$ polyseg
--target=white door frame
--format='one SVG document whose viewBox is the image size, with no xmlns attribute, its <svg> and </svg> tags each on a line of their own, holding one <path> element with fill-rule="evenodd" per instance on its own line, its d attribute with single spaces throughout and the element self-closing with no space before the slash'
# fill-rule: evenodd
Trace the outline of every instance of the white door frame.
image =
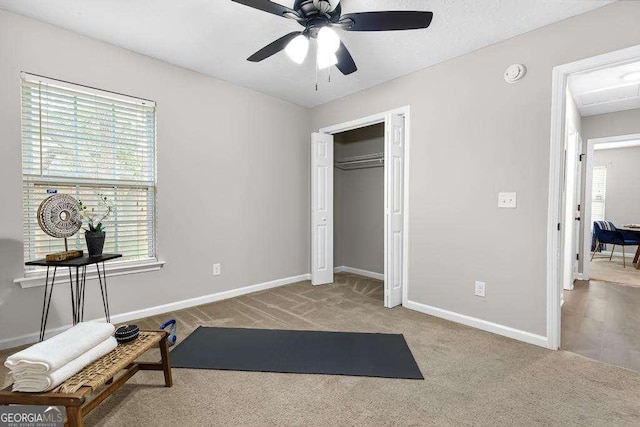
<svg viewBox="0 0 640 427">
<path fill-rule="evenodd" d="M 403 253 L 402 292 L 402 304 L 406 306 L 408 298 L 408 289 L 409 283 L 408 279 L 409 261 L 409 199 L 410 137 L 411 133 L 410 116 L 410 106 L 406 105 L 395 109 L 382 112 L 365 117 L 334 125 L 321 128 L 320 133 L 334 134 L 385 122 L 387 116 L 395 114 L 404 116 L 405 122 L 404 143 L 405 147 L 404 151 L 403 198 L 404 196 L 403 205 L 404 210 L 403 221 L 403 245 L 402 249 Z M 385 222 L 385 260 L 387 256 L 386 227 L 386 219 Z M 389 143 L 385 130 L 385 152 L 387 152 L 386 144 Z M 388 185 L 385 179 L 385 187 Z"/>
<path fill-rule="evenodd" d="M 582 236 L 583 246 L 581 256 L 583 262 L 582 266 L 582 270 L 577 279 L 586 281 L 590 280 L 590 257 L 592 241 L 591 236 L 592 195 L 593 173 L 593 165 L 594 143 L 592 138 L 587 141 L 584 165 L 584 183 L 583 188 L 584 200 L 582 200 L 583 209 L 581 215 L 583 220 L 582 225 Z"/>
<path fill-rule="evenodd" d="M 561 254 L 561 234 L 558 228 L 563 228 L 568 225 L 563 223 L 562 210 L 563 163 L 566 101 L 567 82 L 570 75 L 589 71 L 618 64 L 640 60 L 640 45 L 558 66 L 553 69 L 552 78 L 552 92 L 549 179 L 548 217 L 547 226 L 547 274 L 546 278 L 547 298 L 547 328 L 548 348 L 555 349 L 560 348 L 561 318 L 561 293 L 563 288 L 561 271 L 565 261 Z"/>
<path fill-rule="evenodd" d="M 563 256 L 570 257 L 572 263 L 564 263 L 562 274 L 563 274 L 562 284 L 564 290 L 572 290 L 574 286 L 575 276 L 576 271 L 574 270 L 578 262 L 575 258 L 576 254 L 580 252 L 579 243 L 580 234 L 576 232 L 576 228 L 574 223 L 568 221 L 573 221 L 576 216 L 577 205 L 580 204 L 580 195 L 576 193 L 577 185 L 577 181 L 581 173 L 575 173 L 580 167 L 579 156 L 582 152 L 583 148 L 580 142 L 580 138 L 578 130 L 570 123 L 565 128 L 565 137 L 566 141 L 565 152 L 565 166 L 571 166 L 565 173 L 563 192 L 563 223 L 571 224 L 571 226 L 563 227 L 561 235 Z"/>
<path fill-rule="evenodd" d="M 572 290 L 575 280 L 583 280 L 580 262 L 584 263 L 581 246 L 583 235 L 582 237 L 583 225 L 586 220 L 584 216 L 584 202 L 583 198 L 584 190 L 584 171 L 587 163 L 587 159 L 583 154 L 585 144 L 580 132 L 577 132 L 577 155 L 578 157 L 576 167 L 576 193 L 574 197 L 574 220 L 579 217 L 578 224 L 574 224 L 574 233 L 573 237 L 575 241 L 574 251 L 574 256 L 577 256 L 572 273 Z"/>
</svg>

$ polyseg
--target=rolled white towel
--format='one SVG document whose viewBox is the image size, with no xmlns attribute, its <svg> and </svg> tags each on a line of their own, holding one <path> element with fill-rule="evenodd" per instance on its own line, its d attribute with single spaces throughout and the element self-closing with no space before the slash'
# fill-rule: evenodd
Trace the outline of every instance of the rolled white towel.
<svg viewBox="0 0 640 427">
<path fill-rule="evenodd" d="M 43 373 L 24 373 L 14 376 L 15 381 L 12 388 L 13 391 L 24 392 L 44 392 L 53 389 L 94 361 L 105 355 L 113 350 L 117 347 L 117 340 L 113 337 L 109 337 L 104 341 L 65 365 L 54 371 Z"/>
<path fill-rule="evenodd" d="M 24 373 L 49 373 L 57 370 L 98 345 L 114 334 L 115 327 L 109 323 L 85 322 L 76 325 L 68 330 L 8 357 L 4 363 L 14 376 Z"/>
</svg>

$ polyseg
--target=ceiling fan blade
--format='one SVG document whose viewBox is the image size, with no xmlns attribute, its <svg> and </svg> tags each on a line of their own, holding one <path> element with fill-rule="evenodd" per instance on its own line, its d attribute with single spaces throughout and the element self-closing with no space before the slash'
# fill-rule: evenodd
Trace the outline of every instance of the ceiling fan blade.
<svg viewBox="0 0 640 427">
<path fill-rule="evenodd" d="M 433 16 L 433 12 L 421 11 L 378 11 L 374 12 L 370 12 L 354 13 L 342 15 L 340 23 L 345 31 L 381 31 L 404 30 L 427 28 L 431 23 Z"/>
<path fill-rule="evenodd" d="M 298 15 L 295 11 L 289 8 L 276 3 L 272 2 L 268 0 L 232 0 L 232 1 L 260 10 L 276 15 L 287 17 L 288 14 L 290 14 L 297 17 Z"/>
<path fill-rule="evenodd" d="M 357 67 L 351 55 L 345 45 L 341 42 L 340 46 L 336 54 L 338 61 L 336 66 L 344 75 L 348 75 L 356 71 L 357 71 Z"/>
<path fill-rule="evenodd" d="M 249 57 L 247 60 L 251 62 L 259 62 L 285 49 L 289 42 L 303 32 L 292 32 L 276 40 L 258 51 Z"/>
</svg>

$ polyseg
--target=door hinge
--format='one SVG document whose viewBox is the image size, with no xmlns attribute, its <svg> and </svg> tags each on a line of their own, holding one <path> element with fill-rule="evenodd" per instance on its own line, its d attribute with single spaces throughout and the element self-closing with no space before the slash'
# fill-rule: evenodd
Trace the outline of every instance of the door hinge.
<svg viewBox="0 0 640 427">
<path fill-rule="evenodd" d="M 560 231 L 561 229 L 561 225 L 559 222 L 557 225 L 557 230 Z"/>
<path fill-rule="evenodd" d="M 585 157 L 585 154 L 580 154 L 579 157 L 579 161 L 582 162 L 583 158 L 584 155 Z"/>
<path fill-rule="evenodd" d="M 576 254 L 576 260 L 579 260 L 579 254 Z"/>
<path fill-rule="evenodd" d="M 582 211 L 581 210 L 581 204 L 578 204 L 577 209 L 578 212 Z"/>
</svg>

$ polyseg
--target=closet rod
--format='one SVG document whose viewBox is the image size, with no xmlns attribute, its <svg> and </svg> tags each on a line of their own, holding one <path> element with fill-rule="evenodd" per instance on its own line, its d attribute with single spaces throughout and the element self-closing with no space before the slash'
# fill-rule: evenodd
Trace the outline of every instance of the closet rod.
<svg viewBox="0 0 640 427">
<path fill-rule="evenodd" d="M 384 158 L 378 159 L 369 159 L 357 160 L 341 162 L 336 162 L 335 165 L 338 168 L 344 170 L 348 170 L 365 168 L 382 167 L 384 166 Z"/>
</svg>

